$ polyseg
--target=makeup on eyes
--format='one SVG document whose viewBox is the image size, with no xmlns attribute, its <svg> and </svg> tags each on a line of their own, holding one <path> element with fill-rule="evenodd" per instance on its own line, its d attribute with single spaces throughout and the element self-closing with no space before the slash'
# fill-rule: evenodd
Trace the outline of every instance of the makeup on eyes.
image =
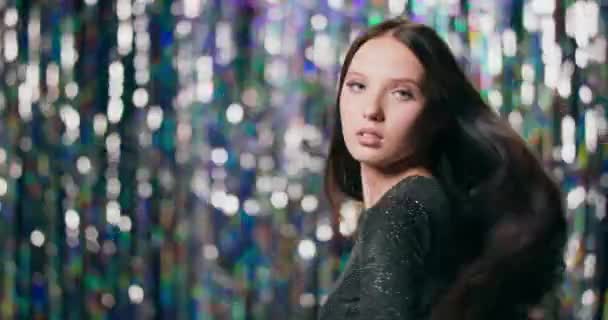
<svg viewBox="0 0 608 320">
<path fill-rule="evenodd" d="M 390 87 L 387 91 L 389 91 L 392 93 L 398 93 L 396 92 L 402 93 L 397 98 L 404 101 L 407 101 L 415 98 L 414 92 L 411 88 L 402 86 L 398 84 Z M 345 82 L 345 86 L 349 88 L 354 91 L 362 90 L 365 86 L 361 81 L 353 80 L 349 80 Z M 362 88 L 356 90 L 356 86 L 361 86 Z"/>
</svg>

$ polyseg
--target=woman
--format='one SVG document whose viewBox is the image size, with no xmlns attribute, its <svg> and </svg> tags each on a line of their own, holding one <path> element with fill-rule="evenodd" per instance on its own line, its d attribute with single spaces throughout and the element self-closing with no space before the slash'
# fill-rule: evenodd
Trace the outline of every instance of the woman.
<svg viewBox="0 0 608 320">
<path fill-rule="evenodd" d="M 347 265 L 321 308 L 319 320 L 347 319 L 525 319 L 528 308 L 538 303 L 544 294 L 556 286 L 563 274 L 563 250 L 566 234 L 566 221 L 560 189 L 517 133 L 486 104 L 460 68 L 445 42 L 429 27 L 400 18 L 394 18 L 374 26 L 355 40 L 348 51 L 340 74 L 337 103 L 338 110 L 326 170 L 326 191 L 335 211 L 344 195 L 364 202 L 353 249 Z"/>
</svg>

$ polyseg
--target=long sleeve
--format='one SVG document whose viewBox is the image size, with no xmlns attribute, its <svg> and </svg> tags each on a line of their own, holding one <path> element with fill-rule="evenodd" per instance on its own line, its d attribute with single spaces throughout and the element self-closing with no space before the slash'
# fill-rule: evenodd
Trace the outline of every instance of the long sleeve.
<svg viewBox="0 0 608 320">
<path fill-rule="evenodd" d="M 433 228 L 428 210 L 417 200 L 410 198 L 400 199 L 400 203 L 372 213 L 367 224 L 362 232 L 361 252 L 360 299 L 359 305 L 361 314 L 360 319 L 391 320 L 424 320 L 427 312 L 423 309 L 422 300 L 423 293 L 430 280 L 427 273 L 429 253 L 431 249 Z"/>
</svg>

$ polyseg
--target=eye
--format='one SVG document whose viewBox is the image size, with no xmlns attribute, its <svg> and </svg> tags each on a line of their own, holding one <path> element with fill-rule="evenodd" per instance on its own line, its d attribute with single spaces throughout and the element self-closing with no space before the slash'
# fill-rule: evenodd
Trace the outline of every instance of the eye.
<svg viewBox="0 0 608 320">
<path fill-rule="evenodd" d="M 401 89 L 403 90 L 397 90 L 392 93 L 395 93 L 397 95 L 398 99 L 405 101 L 413 99 L 414 97 L 413 93 L 409 90 L 405 90 Z"/>
<path fill-rule="evenodd" d="M 346 83 L 346 86 L 350 88 L 353 91 L 358 92 L 364 89 L 365 87 L 366 86 L 360 83 L 361 82 L 354 81 L 350 81 Z"/>
</svg>

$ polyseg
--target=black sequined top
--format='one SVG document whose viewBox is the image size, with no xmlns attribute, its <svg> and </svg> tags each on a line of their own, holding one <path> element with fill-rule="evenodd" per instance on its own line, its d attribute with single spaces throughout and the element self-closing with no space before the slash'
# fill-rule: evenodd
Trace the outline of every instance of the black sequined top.
<svg viewBox="0 0 608 320">
<path fill-rule="evenodd" d="M 348 261 L 342 273 L 320 309 L 319 320 L 355 319 L 376 320 L 423 320 L 428 319 L 431 307 L 450 282 L 453 271 L 447 262 L 449 222 L 449 202 L 439 182 L 433 177 L 415 175 L 406 177 L 392 187 L 371 207 L 364 210 L 359 219 L 357 235 Z"/>
</svg>

